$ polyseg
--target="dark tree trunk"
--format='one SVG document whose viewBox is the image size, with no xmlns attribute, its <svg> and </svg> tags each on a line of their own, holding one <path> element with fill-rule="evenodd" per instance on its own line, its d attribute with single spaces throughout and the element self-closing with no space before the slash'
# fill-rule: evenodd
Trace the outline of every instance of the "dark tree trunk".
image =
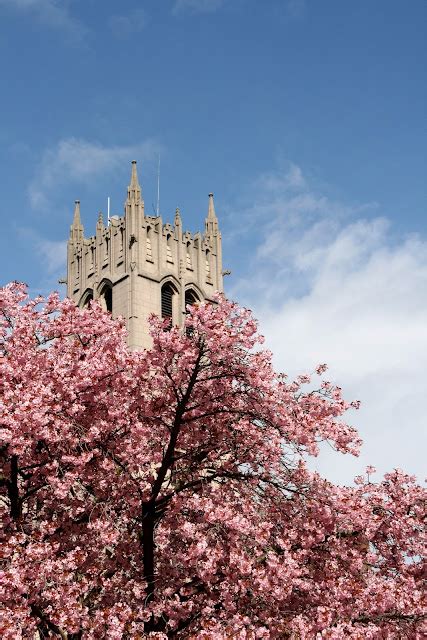
<svg viewBox="0 0 427 640">
<path fill-rule="evenodd" d="M 153 499 L 147 503 L 144 503 L 142 509 L 142 534 L 143 556 L 144 576 L 147 583 L 146 592 L 146 599 L 147 603 L 152 601 L 154 595 L 155 579 L 154 581 L 155 562 L 154 558 L 155 554 L 154 528 L 155 522 L 155 505 Z"/>
<path fill-rule="evenodd" d="M 19 520 L 22 514 L 22 502 L 19 495 L 18 478 L 18 473 L 19 469 L 18 464 L 18 455 L 13 455 L 11 459 L 11 466 L 10 479 L 8 482 L 8 494 L 10 502 L 10 515 L 13 520 Z"/>
</svg>

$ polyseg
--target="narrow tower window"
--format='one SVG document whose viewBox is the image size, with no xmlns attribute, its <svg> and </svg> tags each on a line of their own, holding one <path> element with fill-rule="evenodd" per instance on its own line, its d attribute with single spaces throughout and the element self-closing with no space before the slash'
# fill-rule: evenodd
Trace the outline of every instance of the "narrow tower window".
<svg viewBox="0 0 427 640">
<path fill-rule="evenodd" d="M 90 249 L 90 272 L 93 272 L 95 268 L 95 254 L 96 248 L 94 244 L 91 244 Z"/>
<path fill-rule="evenodd" d="M 211 277 L 210 258 L 210 252 L 207 248 L 206 253 L 205 261 L 206 269 L 206 277 L 209 281 Z"/>
<path fill-rule="evenodd" d="M 192 269 L 191 252 L 191 243 L 189 242 L 187 242 L 186 249 L 186 265 L 187 269 Z"/>
<path fill-rule="evenodd" d="M 173 263 L 172 249 L 171 246 L 171 236 L 169 233 L 167 236 L 167 245 L 166 256 L 167 262 Z"/>
<path fill-rule="evenodd" d="M 151 227 L 147 227 L 146 244 L 146 260 L 151 261 L 152 263 L 153 259 L 152 251 L 151 232 Z"/>
<path fill-rule="evenodd" d="M 171 328 L 172 324 L 173 310 L 173 300 L 174 290 L 171 285 L 168 283 L 162 286 L 161 293 L 161 314 L 163 319 L 169 319 L 168 328 Z"/>
</svg>

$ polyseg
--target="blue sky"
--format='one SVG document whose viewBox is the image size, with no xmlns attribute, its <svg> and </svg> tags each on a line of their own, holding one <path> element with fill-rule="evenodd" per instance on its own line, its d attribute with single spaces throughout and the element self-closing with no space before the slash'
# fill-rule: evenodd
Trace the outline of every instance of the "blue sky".
<svg viewBox="0 0 427 640">
<path fill-rule="evenodd" d="M 64 248 L 75 198 L 80 198 L 86 233 L 93 234 L 98 210 L 106 210 L 107 195 L 111 197 L 113 213 L 121 213 L 132 160 L 137 158 L 147 211 L 155 204 L 157 155 L 161 153 L 161 211 L 166 221 L 180 205 L 186 229 L 201 229 L 212 189 L 223 232 L 225 265 L 232 270 L 227 292 L 255 310 L 279 368 L 295 373 L 326 360 L 349 396 L 362 399 L 362 411 L 353 418 L 367 444 L 361 461 L 325 456 L 318 469 L 344 481 L 372 462 L 382 471 L 396 465 L 422 476 L 426 468 L 420 452 L 426 437 L 423 403 L 426 395 L 427 335 L 426 113 L 427 101 L 426 55 L 427 3 L 423 0 L 357 0 L 125 0 L 0 0 L 0 66 L 3 90 L 0 105 L 1 220 L 0 259 L 2 283 L 14 279 L 26 281 L 34 293 L 50 291 L 65 272 Z"/>
</svg>

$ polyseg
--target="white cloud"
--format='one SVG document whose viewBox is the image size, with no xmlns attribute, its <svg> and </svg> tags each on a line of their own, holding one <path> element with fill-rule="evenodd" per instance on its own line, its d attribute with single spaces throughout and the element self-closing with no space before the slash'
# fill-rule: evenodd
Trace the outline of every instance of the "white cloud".
<svg viewBox="0 0 427 640">
<path fill-rule="evenodd" d="M 14 11 L 33 15 L 42 24 L 48 27 L 61 30 L 67 32 L 69 36 L 79 39 L 86 34 L 87 29 L 84 25 L 71 15 L 66 2 L 58 0 L 0 0 L 0 8 L 5 8 Z"/>
<path fill-rule="evenodd" d="M 109 18 L 109 25 L 114 35 L 118 37 L 126 37 L 133 33 L 137 33 L 143 30 L 147 24 L 147 15 L 144 9 L 136 9 L 128 14 L 114 15 Z"/>
<path fill-rule="evenodd" d="M 257 182 L 258 198 L 243 215 L 254 223 L 260 234 L 255 260 L 244 280 L 237 282 L 233 290 L 241 300 L 253 308 L 274 355 L 276 367 L 293 375 L 313 368 L 319 362 L 329 362 L 331 378 L 342 386 L 348 399 L 361 399 L 363 408 L 351 416 L 351 421 L 358 427 L 365 442 L 360 459 L 354 459 L 327 452 L 316 461 L 317 468 L 335 481 L 348 482 L 370 462 L 382 472 L 398 466 L 422 479 L 425 472 L 425 452 L 427 448 L 427 418 L 424 405 L 427 391 L 427 242 L 416 235 L 395 241 L 388 219 L 365 215 L 372 205 L 342 205 L 311 189 L 304 177 L 293 168 L 288 174 L 264 176 Z M 291 179 L 292 174 L 299 176 L 295 183 Z"/>
<path fill-rule="evenodd" d="M 224 4 L 226 0 L 176 0 L 173 11 L 177 13 L 183 11 L 189 11 L 193 13 L 206 13 L 213 12 L 220 8 Z"/>
<path fill-rule="evenodd" d="M 146 160 L 152 158 L 159 148 L 157 144 L 150 140 L 136 145 L 108 146 L 76 138 L 68 138 L 59 141 L 56 146 L 45 151 L 28 190 L 31 206 L 37 210 L 48 210 L 52 194 L 56 192 L 60 186 L 72 184 L 88 184 L 93 180 L 103 175 L 112 174 L 132 159 Z"/>
<path fill-rule="evenodd" d="M 67 241 L 53 241 L 45 239 L 37 239 L 35 243 L 36 248 L 46 268 L 48 275 L 54 275 L 64 271 L 66 263 L 67 247 Z"/>
<path fill-rule="evenodd" d="M 271 195 L 277 193 L 281 194 L 285 190 L 297 189 L 298 190 L 304 188 L 306 185 L 306 181 L 302 173 L 301 168 L 296 165 L 291 163 L 287 171 L 282 171 L 273 173 L 269 173 L 261 175 L 257 182 L 258 189 Z"/>
<path fill-rule="evenodd" d="M 66 267 L 66 262 L 67 242 L 63 240 L 52 240 L 42 237 L 39 232 L 30 227 L 21 226 L 16 228 L 16 231 L 24 243 L 28 246 L 35 252 L 42 263 L 47 276 L 46 280 L 40 288 L 50 291 L 52 287 L 52 283 L 59 277 L 64 275 L 64 270 Z M 45 285 L 48 285 L 47 289 Z"/>
</svg>

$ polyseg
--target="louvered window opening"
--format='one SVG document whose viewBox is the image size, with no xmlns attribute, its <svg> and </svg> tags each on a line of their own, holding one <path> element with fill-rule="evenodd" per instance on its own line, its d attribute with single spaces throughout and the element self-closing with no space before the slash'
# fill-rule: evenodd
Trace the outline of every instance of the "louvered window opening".
<svg viewBox="0 0 427 640">
<path fill-rule="evenodd" d="M 173 291 L 171 285 L 167 285 L 162 287 L 161 294 L 161 308 L 162 318 L 164 319 L 168 318 L 170 320 L 169 327 L 172 325 L 173 298 Z"/>
</svg>

